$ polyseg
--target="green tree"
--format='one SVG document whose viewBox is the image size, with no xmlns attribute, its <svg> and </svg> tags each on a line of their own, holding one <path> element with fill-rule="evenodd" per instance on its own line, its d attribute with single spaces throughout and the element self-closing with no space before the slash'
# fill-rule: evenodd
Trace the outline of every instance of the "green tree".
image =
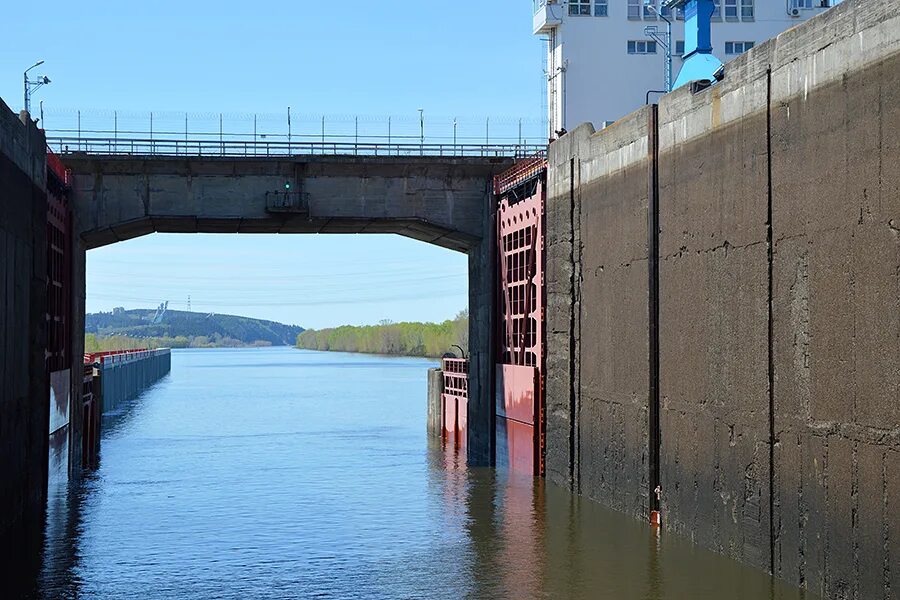
<svg viewBox="0 0 900 600">
<path fill-rule="evenodd" d="M 452 350 L 452 345 L 458 345 L 467 350 L 468 346 L 468 311 L 461 311 L 454 319 L 438 323 L 404 322 L 398 324 L 385 319 L 375 326 L 351 326 L 347 325 L 319 330 L 305 330 L 298 335 L 296 344 L 298 348 L 325 351 L 340 351 L 428 357 L 439 357 L 444 353 Z"/>
</svg>

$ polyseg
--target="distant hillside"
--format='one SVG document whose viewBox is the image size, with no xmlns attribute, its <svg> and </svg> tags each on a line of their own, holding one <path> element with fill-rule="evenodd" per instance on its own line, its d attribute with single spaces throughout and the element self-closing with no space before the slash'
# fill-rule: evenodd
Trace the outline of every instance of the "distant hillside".
<svg viewBox="0 0 900 600">
<path fill-rule="evenodd" d="M 272 345 L 294 345 L 297 337 L 304 329 L 297 326 L 239 316 L 169 310 L 136 309 L 128 310 L 117 308 L 113 312 L 86 314 L 85 333 L 104 337 L 117 336 L 163 338 L 207 338 L 211 340 L 234 340 L 249 345 L 260 342 L 266 342 Z"/>
</svg>

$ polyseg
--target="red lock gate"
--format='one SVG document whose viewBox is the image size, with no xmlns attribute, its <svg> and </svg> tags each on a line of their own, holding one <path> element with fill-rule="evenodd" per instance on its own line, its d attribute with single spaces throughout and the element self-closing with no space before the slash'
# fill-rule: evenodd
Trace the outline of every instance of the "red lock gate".
<svg viewBox="0 0 900 600">
<path fill-rule="evenodd" d="M 496 464 L 514 471 L 539 476 L 544 474 L 545 416 L 543 385 L 545 343 L 544 320 L 545 295 L 544 276 L 544 210 L 546 194 L 546 159 L 532 158 L 519 163 L 496 178 L 498 263 L 499 282 L 497 316 L 498 329 L 497 360 L 495 367 L 496 449 Z"/>
</svg>

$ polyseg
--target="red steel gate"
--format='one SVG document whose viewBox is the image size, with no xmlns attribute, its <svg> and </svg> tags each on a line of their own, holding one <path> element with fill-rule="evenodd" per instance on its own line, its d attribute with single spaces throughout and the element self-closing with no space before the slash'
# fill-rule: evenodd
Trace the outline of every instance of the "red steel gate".
<svg viewBox="0 0 900 600">
<path fill-rule="evenodd" d="M 495 179 L 495 193 L 497 200 L 498 277 L 499 281 L 496 381 L 496 463 L 513 471 L 541 476 L 544 472 L 544 387 L 543 383 L 545 338 L 544 329 L 545 290 L 544 285 L 544 208 L 546 193 L 546 159 L 532 158 L 522 161 Z"/>
<path fill-rule="evenodd" d="M 441 396 L 441 431 L 443 440 L 454 447 L 464 455 L 466 447 L 467 437 L 468 380 L 468 359 L 444 358 L 442 362 L 443 382 L 443 392 Z"/>
</svg>

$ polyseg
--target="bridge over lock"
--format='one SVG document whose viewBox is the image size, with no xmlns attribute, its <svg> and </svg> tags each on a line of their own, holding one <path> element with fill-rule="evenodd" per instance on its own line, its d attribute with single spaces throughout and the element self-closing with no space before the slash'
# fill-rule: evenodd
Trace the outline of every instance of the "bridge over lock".
<svg viewBox="0 0 900 600">
<path fill-rule="evenodd" d="M 394 233 L 468 254 L 469 274 L 470 358 L 468 457 L 473 464 L 488 464 L 493 456 L 491 384 L 493 376 L 493 293 L 495 282 L 493 224 L 493 176 L 509 168 L 516 158 L 543 152 L 543 147 L 514 144 L 386 144 L 160 140 L 48 138 L 48 145 L 59 152 L 68 170 L 76 250 L 73 269 L 75 293 L 84 297 L 84 251 L 154 232 L 204 233 Z M 74 331 L 80 331 L 82 323 L 75 323 Z M 76 321 L 84 311 L 76 311 Z"/>
</svg>

